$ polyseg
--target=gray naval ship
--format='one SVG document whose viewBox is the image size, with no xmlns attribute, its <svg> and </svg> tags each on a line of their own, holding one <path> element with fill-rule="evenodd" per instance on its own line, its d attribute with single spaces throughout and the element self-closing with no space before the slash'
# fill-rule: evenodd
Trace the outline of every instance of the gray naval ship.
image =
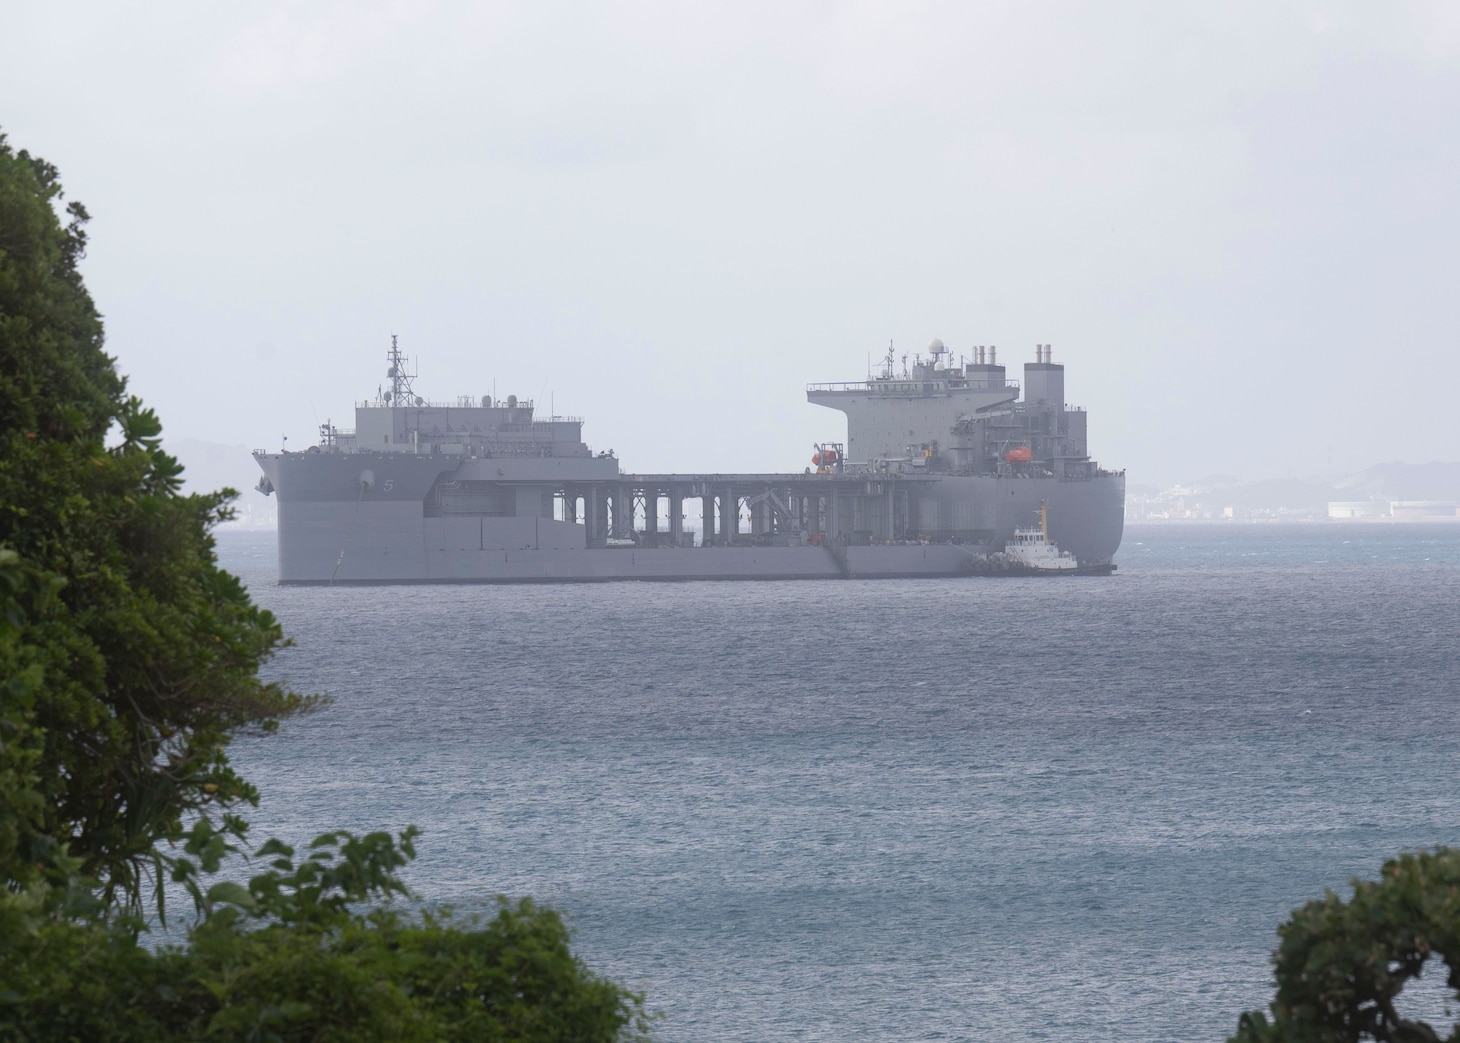
<svg viewBox="0 0 1460 1043">
<path fill-rule="evenodd" d="M 253 453 L 264 474 L 257 489 L 278 496 L 279 577 L 281 583 L 512 582 L 957 576 L 976 572 L 1042 512 L 1050 539 L 1088 570 L 1109 569 L 1123 532 L 1125 472 L 1102 469 L 1087 454 L 1087 413 L 1065 403 L 1064 369 L 1041 344 L 1018 381 L 1008 379 L 994 348 L 979 347 L 956 363 L 940 340 L 910 364 L 889 354 L 865 381 L 809 385 L 807 400 L 846 414 L 846 441 L 819 444 L 804 473 L 626 474 L 613 452 L 594 452 L 582 439 L 582 418 L 536 416 L 533 403 L 513 396 L 433 402 L 415 393 L 413 373 L 394 336 L 387 357 L 386 381 L 373 400 L 356 403 L 353 432 L 322 424 L 320 444 L 300 452 Z M 699 501 L 699 533 L 685 526 L 686 507 Z"/>
</svg>

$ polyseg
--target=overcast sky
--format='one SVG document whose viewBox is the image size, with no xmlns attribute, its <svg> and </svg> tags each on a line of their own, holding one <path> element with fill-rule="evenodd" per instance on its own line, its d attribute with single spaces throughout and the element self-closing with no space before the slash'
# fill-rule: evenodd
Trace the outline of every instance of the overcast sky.
<svg viewBox="0 0 1460 1043">
<path fill-rule="evenodd" d="M 509 392 L 586 420 L 594 449 L 615 448 L 627 470 L 798 470 L 814 442 L 844 435 L 842 415 L 805 403 L 805 383 L 865 377 L 868 355 L 922 351 L 937 336 L 957 353 L 992 343 L 1015 377 L 1037 343 L 1053 343 L 1071 403 L 1089 408 L 1092 454 L 1139 482 L 1162 483 L 1225 471 L 1247 478 L 1341 472 L 1388 460 L 1459 460 L 1460 4 L 1442 3 L 582 3 L 75 3 L 8 0 L 0 9 L 0 130 L 60 167 L 69 195 L 94 214 L 85 277 L 107 320 L 109 349 L 174 437 L 302 449 L 326 417 L 352 427 L 351 404 L 380 385 L 391 333 L 419 360 L 418 391 L 434 398 Z"/>
</svg>

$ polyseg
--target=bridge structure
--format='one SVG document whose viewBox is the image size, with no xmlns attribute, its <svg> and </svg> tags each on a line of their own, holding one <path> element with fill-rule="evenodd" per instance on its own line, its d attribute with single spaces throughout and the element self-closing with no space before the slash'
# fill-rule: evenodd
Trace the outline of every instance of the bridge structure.
<svg viewBox="0 0 1460 1043">
<path fill-rule="evenodd" d="M 558 519 L 585 525 L 588 547 L 612 546 L 624 541 L 648 547 L 692 547 L 694 538 L 684 530 L 685 506 L 698 499 L 702 521 L 701 546 L 794 545 L 824 541 L 833 543 L 904 541 L 918 537 L 916 487 L 928 481 L 926 476 L 894 473 L 828 473 L 801 474 L 625 474 L 617 479 L 587 483 L 566 483 L 557 490 L 555 512 Z"/>
</svg>

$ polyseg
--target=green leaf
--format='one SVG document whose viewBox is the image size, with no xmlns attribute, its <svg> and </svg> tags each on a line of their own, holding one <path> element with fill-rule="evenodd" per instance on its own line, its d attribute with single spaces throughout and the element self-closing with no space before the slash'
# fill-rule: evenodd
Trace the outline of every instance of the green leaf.
<svg viewBox="0 0 1460 1043">
<path fill-rule="evenodd" d="M 254 857 L 261 858 L 271 855 L 281 855 L 287 858 L 294 854 L 294 849 L 276 838 L 272 838 L 267 841 L 254 852 Z"/>
<path fill-rule="evenodd" d="M 256 907 L 256 902 L 249 890 L 236 882 L 228 881 L 222 881 L 211 886 L 206 893 L 207 900 L 210 904 L 221 903 L 228 903 L 250 911 Z"/>
</svg>

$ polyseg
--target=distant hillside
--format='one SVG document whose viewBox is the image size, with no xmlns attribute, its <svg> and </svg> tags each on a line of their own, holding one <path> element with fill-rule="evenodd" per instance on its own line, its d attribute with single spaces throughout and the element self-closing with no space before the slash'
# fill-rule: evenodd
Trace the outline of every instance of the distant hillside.
<svg viewBox="0 0 1460 1043">
<path fill-rule="evenodd" d="M 190 439 L 166 439 L 165 449 L 178 458 L 184 467 L 185 491 L 190 492 L 208 492 L 227 486 L 242 492 L 251 488 L 257 483 L 260 472 L 252 457 L 250 449 L 243 445 L 226 445 Z"/>
<path fill-rule="evenodd" d="M 1394 462 L 1377 465 L 1338 483 L 1336 499 L 1352 500 L 1367 499 L 1460 501 L 1460 462 L 1435 462 L 1416 464 Z"/>
<path fill-rule="evenodd" d="M 178 458 L 184 468 L 184 490 L 189 493 L 214 491 L 227 487 L 232 488 L 240 493 L 235 505 L 239 523 L 251 527 L 273 527 L 276 523 L 275 502 L 272 497 L 265 497 L 254 489 L 262 473 L 253 459 L 249 448 L 242 445 L 226 445 L 190 439 L 164 440 L 165 449 Z"/>
<path fill-rule="evenodd" d="M 1333 485 L 1320 481 L 1280 478 L 1246 483 L 1235 483 L 1221 488 L 1220 499 L 1224 505 L 1254 510 L 1309 509 L 1320 512 L 1325 511 L 1328 501 L 1339 498 Z"/>
<path fill-rule="evenodd" d="M 1337 501 L 1437 501 L 1443 503 L 1460 503 L 1460 462 L 1415 464 L 1397 462 L 1377 465 L 1347 477 L 1299 479 L 1284 477 L 1244 483 L 1232 475 L 1218 474 L 1156 491 L 1151 487 L 1129 486 L 1127 498 L 1129 516 L 1134 519 L 1198 519 L 1228 517 L 1328 517 L 1328 504 Z"/>
<path fill-rule="evenodd" d="M 1357 474 L 1339 478 L 1278 478 L 1246 482 L 1229 475 L 1210 475 L 1187 486 L 1201 501 L 1255 509 L 1323 507 L 1330 501 L 1375 499 L 1380 500 L 1425 500 L 1460 501 L 1460 462 L 1415 464 L 1394 462 L 1377 465 Z M 1133 495 L 1151 495 L 1154 488 L 1130 486 L 1127 492 Z"/>
</svg>

